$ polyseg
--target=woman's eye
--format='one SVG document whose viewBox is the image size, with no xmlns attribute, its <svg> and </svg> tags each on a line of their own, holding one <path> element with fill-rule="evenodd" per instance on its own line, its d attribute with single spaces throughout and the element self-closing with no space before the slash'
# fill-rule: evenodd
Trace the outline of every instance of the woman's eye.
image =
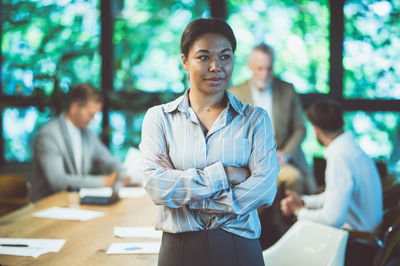
<svg viewBox="0 0 400 266">
<path fill-rule="evenodd" d="M 221 59 L 226 60 L 230 59 L 231 56 L 229 55 L 223 55 L 222 54 Z"/>
<path fill-rule="evenodd" d="M 207 60 L 210 58 L 206 55 L 203 55 L 199 57 L 199 59 L 203 60 Z"/>
</svg>

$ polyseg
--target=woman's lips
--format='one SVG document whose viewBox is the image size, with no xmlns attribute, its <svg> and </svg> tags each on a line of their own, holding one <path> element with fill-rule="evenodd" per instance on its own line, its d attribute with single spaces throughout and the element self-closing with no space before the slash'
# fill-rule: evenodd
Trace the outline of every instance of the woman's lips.
<svg viewBox="0 0 400 266">
<path fill-rule="evenodd" d="M 210 79 L 205 79 L 208 84 L 209 82 L 209 84 L 214 86 L 219 85 L 222 83 L 223 83 L 224 79 L 225 78 L 208 78 Z"/>
</svg>

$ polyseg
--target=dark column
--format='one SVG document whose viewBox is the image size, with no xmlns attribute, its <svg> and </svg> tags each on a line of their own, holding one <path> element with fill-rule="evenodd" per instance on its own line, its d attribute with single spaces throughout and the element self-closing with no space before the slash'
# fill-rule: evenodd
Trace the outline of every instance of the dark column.
<svg viewBox="0 0 400 266">
<path fill-rule="evenodd" d="M 215 18 L 219 18 L 225 20 L 226 20 L 227 16 L 227 10 L 226 1 L 224 0 L 207 0 L 209 1 L 210 11 L 211 17 Z"/>
<path fill-rule="evenodd" d="M 108 146 L 110 142 L 109 121 L 108 115 L 110 108 L 110 103 L 109 96 L 111 91 L 113 91 L 113 45 L 112 41 L 113 37 L 113 27 L 112 4 L 112 0 L 101 0 L 100 10 L 101 12 L 101 36 L 100 53 L 102 57 L 101 72 L 101 86 L 104 99 L 102 129 L 103 129 L 102 138 L 103 142 Z"/>
<path fill-rule="evenodd" d="M 337 101 L 341 102 L 343 99 L 343 67 L 342 63 L 343 59 L 343 52 L 344 30 L 344 14 L 343 12 L 344 0 L 330 0 L 330 24 L 329 28 L 330 34 L 329 38 L 330 42 L 330 56 L 329 61 L 330 65 L 329 78 L 329 83 L 330 89 L 329 96 Z"/>
<path fill-rule="evenodd" d="M 0 166 L 1 168 L 4 164 L 4 152 L 5 154 L 4 145 L 3 129 L 3 125 L 2 114 L 3 110 L 4 109 L 0 108 Z M 1 76 L 2 70 L 2 51 L 1 46 L 2 48 L 2 16 L 3 12 L 2 7 L 2 1 L 0 1 L 0 96 L 1 96 L 3 92 L 2 89 L 2 74 Z"/>
</svg>

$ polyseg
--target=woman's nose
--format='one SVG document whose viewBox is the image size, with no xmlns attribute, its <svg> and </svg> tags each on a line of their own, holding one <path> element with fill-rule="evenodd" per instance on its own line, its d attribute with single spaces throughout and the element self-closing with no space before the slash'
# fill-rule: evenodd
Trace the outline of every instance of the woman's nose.
<svg viewBox="0 0 400 266">
<path fill-rule="evenodd" d="M 212 72 L 216 72 L 221 71 L 221 68 L 219 60 L 216 58 L 211 58 L 209 65 L 209 71 Z"/>
</svg>

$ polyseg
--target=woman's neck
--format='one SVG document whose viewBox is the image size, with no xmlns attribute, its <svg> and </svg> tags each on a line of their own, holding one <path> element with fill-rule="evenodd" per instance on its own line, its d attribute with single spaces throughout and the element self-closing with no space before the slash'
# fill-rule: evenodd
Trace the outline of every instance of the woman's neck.
<svg viewBox="0 0 400 266">
<path fill-rule="evenodd" d="M 206 110 L 204 111 L 209 111 L 217 109 L 222 109 L 226 107 L 225 92 L 225 91 L 220 92 L 222 93 L 212 94 L 207 94 L 200 92 L 197 90 L 191 90 L 190 88 L 189 93 L 189 100 L 191 108 L 197 113 Z"/>
</svg>

